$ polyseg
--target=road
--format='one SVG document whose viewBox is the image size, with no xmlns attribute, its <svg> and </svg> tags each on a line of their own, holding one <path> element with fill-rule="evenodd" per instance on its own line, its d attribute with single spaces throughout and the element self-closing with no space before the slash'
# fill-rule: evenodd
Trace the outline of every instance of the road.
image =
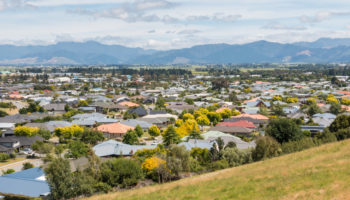
<svg viewBox="0 0 350 200">
<path fill-rule="evenodd" d="M 3 171 L 5 171 L 9 169 L 14 169 L 17 173 L 17 171 L 21 171 L 24 163 L 28 162 L 33 164 L 35 166 L 33 167 L 38 167 L 42 165 L 43 163 L 44 162 L 40 159 L 27 159 L 25 160 L 19 161 L 17 162 L 2 166 L 1 168 L 0 166 L 0 175 L 2 175 Z"/>
</svg>

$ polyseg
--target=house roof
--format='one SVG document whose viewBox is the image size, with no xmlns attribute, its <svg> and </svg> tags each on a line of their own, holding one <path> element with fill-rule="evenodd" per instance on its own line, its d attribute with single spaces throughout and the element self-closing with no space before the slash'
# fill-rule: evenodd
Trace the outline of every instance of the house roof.
<svg viewBox="0 0 350 200">
<path fill-rule="evenodd" d="M 131 107 L 136 107 L 140 105 L 129 101 L 125 101 L 120 103 L 119 104 L 119 105 Z"/>
<path fill-rule="evenodd" d="M 193 148 L 210 149 L 213 145 L 216 142 L 204 140 L 202 140 L 191 139 L 187 142 L 182 142 L 177 145 L 180 146 L 186 146 L 184 147 L 188 150 L 191 150 Z"/>
<path fill-rule="evenodd" d="M 152 124 L 145 121 L 134 119 L 128 119 L 130 120 L 126 120 L 119 122 L 122 124 L 127 125 L 133 127 L 137 127 L 135 126 L 140 125 L 141 128 L 143 129 L 147 129 L 151 127 L 152 125 Z"/>
<path fill-rule="evenodd" d="M 56 111 L 65 111 L 65 104 L 46 104 L 48 105 L 44 105 L 43 108 L 49 111 L 53 110 Z"/>
<path fill-rule="evenodd" d="M 29 197 L 35 197 L 46 196 L 50 193 L 50 189 L 49 185 L 46 181 L 44 172 L 40 167 L 37 167 L 15 173 L 6 175 L 0 177 L 0 193 L 5 194 L 21 195 Z"/>
<path fill-rule="evenodd" d="M 237 118 L 248 117 L 253 119 L 264 120 L 269 120 L 269 118 L 263 115 L 259 114 L 249 114 L 243 113 L 245 114 L 241 114 L 236 116 L 232 116 L 231 118 Z"/>
<path fill-rule="evenodd" d="M 143 116 L 147 115 L 147 110 L 145 108 L 141 107 L 136 107 L 131 109 L 127 112 L 132 113 L 134 113 L 138 115 L 139 116 Z"/>
<path fill-rule="evenodd" d="M 218 126 L 210 128 L 210 131 L 218 131 L 226 133 L 236 134 L 234 133 L 248 134 L 253 132 L 252 130 L 244 127 L 239 127 L 231 126 L 233 127 L 221 126 Z"/>
<path fill-rule="evenodd" d="M 101 125 L 97 127 L 97 130 L 105 133 L 114 134 L 124 134 L 129 130 L 131 129 L 132 131 L 134 128 L 134 127 L 126 125 L 119 123 L 113 123 L 111 124 L 107 124 Z"/>
<path fill-rule="evenodd" d="M 256 128 L 256 127 L 253 123 L 246 120 L 239 120 L 241 121 L 231 122 L 222 122 L 217 124 L 217 126 L 226 126 L 230 127 L 234 126 L 241 127 L 252 128 Z"/>
<path fill-rule="evenodd" d="M 156 145 L 132 145 L 124 144 L 124 143 L 113 140 L 108 140 L 108 141 L 101 143 L 93 147 L 93 151 L 94 150 L 96 155 L 100 157 L 109 156 L 124 156 L 133 155 L 137 150 L 148 149 L 153 149 L 157 147 Z"/>
</svg>

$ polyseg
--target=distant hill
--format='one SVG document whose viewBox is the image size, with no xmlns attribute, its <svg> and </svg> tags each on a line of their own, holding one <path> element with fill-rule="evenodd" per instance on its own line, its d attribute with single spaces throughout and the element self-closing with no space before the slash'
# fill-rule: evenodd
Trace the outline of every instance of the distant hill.
<svg viewBox="0 0 350 200">
<path fill-rule="evenodd" d="M 313 42 L 301 42 L 288 44 L 284 44 L 265 41 L 258 41 L 241 45 L 219 44 L 211 44 L 194 46 L 190 48 L 163 51 L 147 50 L 140 48 L 131 48 L 118 45 L 106 45 L 91 41 L 82 43 L 74 42 L 61 42 L 53 45 L 43 46 L 26 46 L 0 45 L 0 64 L 19 65 L 23 65 L 27 64 L 34 65 L 54 65 L 69 64 L 74 65 L 78 64 L 97 65 L 120 64 L 220 64 L 261 63 L 350 63 L 350 39 L 346 38 L 340 39 L 322 38 Z"/>
<path fill-rule="evenodd" d="M 91 200 L 101 200 L 105 199 L 118 200 L 124 199 L 129 200 L 144 199 L 142 200 L 165 199 L 175 199 L 179 200 L 184 199 L 199 199 L 208 200 L 215 199 L 219 200 L 234 199 L 257 199 L 261 200 L 282 199 L 316 200 L 323 199 L 349 199 L 350 195 L 350 161 L 349 157 L 350 153 L 350 140 L 330 144 L 300 152 L 255 163 L 219 171 L 160 185 L 150 186 L 142 188 L 94 196 L 86 199 Z"/>
</svg>

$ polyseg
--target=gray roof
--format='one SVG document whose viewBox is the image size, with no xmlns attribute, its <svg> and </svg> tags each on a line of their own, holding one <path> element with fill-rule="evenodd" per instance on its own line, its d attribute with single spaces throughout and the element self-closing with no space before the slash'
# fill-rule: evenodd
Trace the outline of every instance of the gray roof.
<svg viewBox="0 0 350 200">
<path fill-rule="evenodd" d="M 153 149 L 157 147 L 156 145 L 132 145 L 124 144 L 124 143 L 113 140 L 108 140 L 108 141 L 101 143 L 93 147 L 93 151 L 94 150 L 96 155 L 100 157 L 109 156 L 129 156 L 134 154 L 137 150 L 146 149 Z"/>
<path fill-rule="evenodd" d="M 208 150 L 212 147 L 215 142 L 214 141 L 200 140 L 192 139 L 187 142 L 182 142 L 177 145 L 182 146 L 186 146 L 184 147 L 188 150 L 192 150 L 191 149 L 196 147 L 197 148 L 208 149 Z"/>
<path fill-rule="evenodd" d="M 152 125 L 152 124 L 142 120 L 134 119 L 128 119 L 130 120 L 126 120 L 119 122 L 122 124 L 127 125 L 133 127 L 137 127 L 135 126 L 140 125 L 142 129 L 147 129 L 151 127 Z"/>
<path fill-rule="evenodd" d="M 30 114 L 22 114 L 10 115 L 0 118 L 0 122 L 3 123 L 19 123 L 30 122 L 32 120 L 40 119 L 46 117 L 50 115 L 46 113 L 32 113 Z"/>
<path fill-rule="evenodd" d="M 48 105 L 44 105 L 43 108 L 49 111 L 65 111 L 65 105 L 67 104 L 46 104 Z"/>
<path fill-rule="evenodd" d="M 68 127 L 73 125 L 72 123 L 65 121 L 48 121 L 50 122 L 40 123 L 29 123 L 24 126 L 33 127 L 37 127 L 41 129 L 50 130 L 48 131 L 53 132 L 56 128 L 63 127 Z"/>
<path fill-rule="evenodd" d="M 33 168 L 19 172 L 2 176 L 0 178 L 0 193 L 4 194 L 8 194 L 21 195 L 29 197 L 34 197 L 47 196 L 50 192 L 50 188 L 47 182 L 42 177 L 46 176 L 45 175 L 42 169 L 37 167 Z"/>
</svg>

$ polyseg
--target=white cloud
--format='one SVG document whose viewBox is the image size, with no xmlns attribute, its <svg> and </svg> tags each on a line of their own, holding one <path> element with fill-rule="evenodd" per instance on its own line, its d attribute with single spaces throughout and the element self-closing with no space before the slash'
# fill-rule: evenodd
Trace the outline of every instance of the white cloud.
<svg viewBox="0 0 350 200">
<path fill-rule="evenodd" d="M 332 18 L 332 17 L 343 16 L 349 16 L 350 14 L 350 12 L 339 12 L 325 11 L 322 11 L 318 12 L 313 16 L 302 15 L 300 18 L 300 21 L 304 23 L 310 23 L 310 24 L 322 22 L 326 20 L 328 20 Z"/>
<path fill-rule="evenodd" d="M 0 0 L 0 11 L 15 9 L 26 8 L 34 8 L 34 6 L 28 1 L 30 0 Z"/>
<path fill-rule="evenodd" d="M 288 25 L 284 25 L 280 23 L 276 22 L 272 22 L 262 27 L 263 29 L 280 30 L 293 30 L 298 31 L 298 30 L 300 31 L 308 29 L 304 26 L 296 25 L 297 26 Z"/>
</svg>

